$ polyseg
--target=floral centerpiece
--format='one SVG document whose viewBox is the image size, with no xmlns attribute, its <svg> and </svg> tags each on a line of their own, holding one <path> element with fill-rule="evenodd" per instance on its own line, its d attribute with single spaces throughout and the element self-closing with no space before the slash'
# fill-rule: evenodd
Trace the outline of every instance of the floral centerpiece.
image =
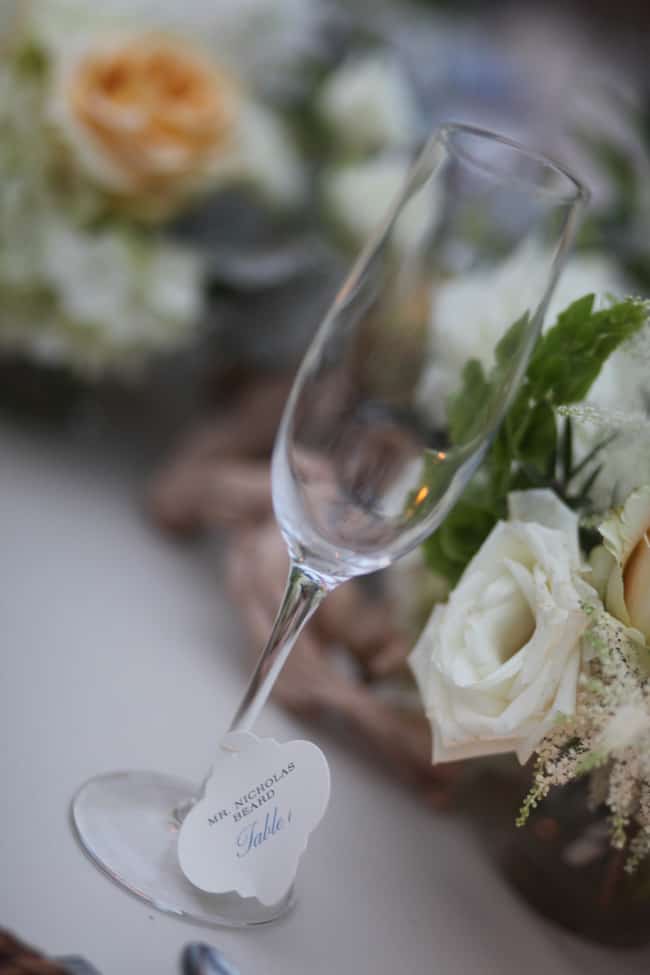
<svg viewBox="0 0 650 975">
<path fill-rule="evenodd" d="M 522 764 L 532 759 L 532 784 L 517 821 L 522 825 L 557 786 L 556 806 L 572 783 L 587 780 L 590 808 L 601 810 L 623 872 L 634 875 L 650 856 L 650 439 L 647 416 L 648 302 L 636 298 L 596 305 L 593 294 L 572 303 L 538 341 L 521 388 L 479 475 L 423 551 L 428 568 L 447 583 L 448 599 L 436 604 L 409 660 L 433 731 L 433 761 L 440 762 L 514 752 Z M 491 380 L 477 356 L 462 367 L 462 391 L 447 404 L 451 440 L 462 436 Z M 507 355 L 507 336 L 496 355 Z"/>
<path fill-rule="evenodd" d="M 182 18 L 175 5 L 138 2 L 101 5 L 75 0 L 16 0 L 3 9 L 2 62 L 0 66 L 0 350 L 52 366 L 61 365 L 85 377 L 133 371 L 150 356 L 189 341 L 199 320 L 204 298 L 204 264 L 200 249 L 177 241 L 169 232 L 174 220 L 201 197 L 235 185 L 244 186 L 275 206 L 294 206 L 305 187 L 299 156 L 281 116 L 267 97 L 280 62 L 287 82 L 307 55 L 314 7 L 303 4 L 297 23 L 285 5 L 275 13 L 265 0 L 244 4 L 184 5 Z M 265 66 L 260 70 L 260 25 L 265 24 Z"/>
<path fill-rule="evenodd" d="M 0 354 L 68 370 L 86 379 L 135 373 L 150 357 L 192 342 L 213 292 L 230 275 L 230 290 L 263 288 L 287 267 L 292 275 L 310 253 L 310 242 L 283 253 L 282 242 L 305 234 L 310 211 L 325 217 L 338 247 L 355 246 L 382 217 L 386 196 L 395 193 L 403 181 L 416 133 L 416 103 L 399 64 L 377 47 L 338 65 L 327 44 L 327 14 L 318 0 L 193 1 L 182 6 L 138 0 L 96 4 L 86 0 L 12 0 L 3 7 L 0 76 Z M 233 269 L 216 266 L 243 223 L 251 228 Z M 243 204 L 225 212 L 211 209 L 214 199 L 236 193 Z M 253 259 L 264 238 L 269 238 L 267 265 Z"/>
</svg>

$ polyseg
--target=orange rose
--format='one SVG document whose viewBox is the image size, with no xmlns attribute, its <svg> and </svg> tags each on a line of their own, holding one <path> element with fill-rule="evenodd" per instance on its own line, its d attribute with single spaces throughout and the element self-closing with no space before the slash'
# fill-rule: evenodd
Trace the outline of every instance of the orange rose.
<svg viewBox="0 0 650 975">
<path fill-rule="evenodd" d="M 211 181 L 231 152 L 240 99 L 236 82 L 220 68 L 215 67 L 195 49 L 159 35 L 144 34 L 98 44 L 83 51 L 61 73 L 54 94 L 52 117 L 84 173 L 95 183 L 130 204 L 154 213 L 168 212 L 178 200 Z"/>
</svg>

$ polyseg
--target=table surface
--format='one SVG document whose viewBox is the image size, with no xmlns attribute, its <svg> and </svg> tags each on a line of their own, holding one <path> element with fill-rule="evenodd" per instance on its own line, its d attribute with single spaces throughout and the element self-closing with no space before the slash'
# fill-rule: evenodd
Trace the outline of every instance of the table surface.
<svg viewBox="0 0 650 975">
<path fill-rule="evenodd" d="M 246 975 L 300 975 L 326 973 L 480 975 L 564 975 L 648 972 L 649 951 L 613 952 L 581 942 L 540 920 L 517 899 L 494 869 L 475 835 L 453 816 L 434 816 L 339 735 L 323 737 L 269 705 L 259 729 L 280 739 L 315 735 L 328 754 L 334 791 L 326 818 L 313 837 L 299 871 L 299 903 L 291 915 L 271 926 L 241 931 L 201 927 L 159 913 L 116 887 L 82 855 L 69 826 L 69 802 L 79 784 L 95 773 L 128 767 L 159 769 L 200 781 L 247 677 L 243 635 L 222 587 L 219 539 L 197 545 L 178 545 L 159 536 L 143 516 L 141 502 L 146 464 L 78 438 L 63 438 L 5 425 L 0 427 L 0 616 L 3 640 L 0 685 L 2 830 L 0 834 L 0 923 L 50 954 L 81 953 L 105 975 L 177 974 L 180 949 L 189 941 L 203 940 L 219 946 Z"/>
</svg>

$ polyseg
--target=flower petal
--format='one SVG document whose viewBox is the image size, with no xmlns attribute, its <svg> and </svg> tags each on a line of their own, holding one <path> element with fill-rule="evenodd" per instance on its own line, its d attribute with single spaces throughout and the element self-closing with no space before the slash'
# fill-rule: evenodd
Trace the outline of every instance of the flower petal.
<svg viewBox="0 0 650 975">
<path fill-rule="evenodd" d="M 526 491 L 512 492 L 508 495 L 508 503 L 509 517 L 511 521 L 531 522 L 563 533 L 570 547 L 572 558 L 576 565 L 580 563 L 580 553 L 578 541 L 578 515 L 561 501 L 555 493 L 548 489 L 535 489 Z"/>
</svg>

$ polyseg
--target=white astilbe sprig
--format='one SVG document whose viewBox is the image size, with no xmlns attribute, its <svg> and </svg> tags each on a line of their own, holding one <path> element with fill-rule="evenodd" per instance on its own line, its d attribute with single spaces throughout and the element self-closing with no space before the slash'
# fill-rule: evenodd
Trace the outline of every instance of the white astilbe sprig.
<svg viewBox="0 0 650 975">
<path fill-rule="evenodd" d="M 644 650 L 636 643 L 634 634 L 602 609 L 590 606 L 584 608 L 592 620 L 583 638 L 584 667 L 578 690 L 575 713 L 559 722 L 538 746 L 533 785 L 523 805 L 517 825 L 525 823 L 530 813 L 554 786 L 561 786 L 590 774 L 590 802 L 595 807 L 605 804 L 609 812 L 612 846 L 627 850 L 626 870 L 633 871 L 650 851 L 650 683 L 643 661 Z"/>
<path fill-rule="evenodd" d="M 619 347 L 605 364 L 585 402 L 559 406 L 557 411 L 560 415 L 572 418 L 578 426 L 590 428 L 597 434 L 605 435 L 613 433 L 636 434 L 650 441 L 650 431 L 648 421 L 650 414 L 650 378 L 647 367 L 650 363 L 650 300 L 634 298 L 644 306 L 648 317 L 646 324 Z"/>
<path fill-rule="evenodd" d="M 634 436 L 650 445 L 650 425 L 648 416 L 640 412 L 628 413 L 622 410 L 608 409 L 587 403 L 558 406 L 557 410 L 558 414 L 565 417 L 569 417 L 576 423 L 592 426 L 605 438 L 613 434 L 621 434 L 627 436 Z"/>
</svg>

